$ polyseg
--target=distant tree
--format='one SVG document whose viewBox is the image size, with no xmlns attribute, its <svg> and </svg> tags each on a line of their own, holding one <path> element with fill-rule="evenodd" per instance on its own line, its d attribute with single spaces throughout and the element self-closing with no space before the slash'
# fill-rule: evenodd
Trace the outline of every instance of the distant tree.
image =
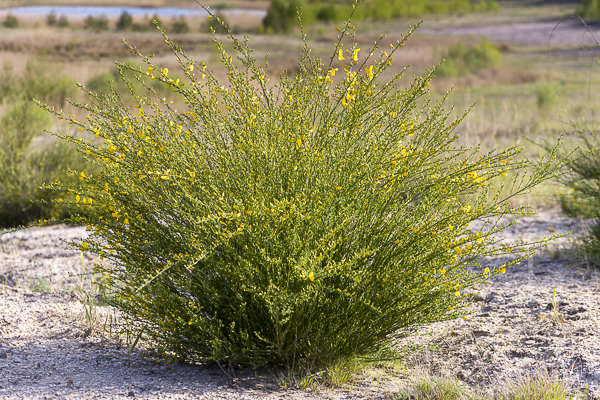
<svg viewBox="0 0 600 400">
<path fill-rule="evenodd" d="M 46 15 L 46 24 L 49 26 L 53 26 L 57 24 L 57 16 L 55 12 L 53 11 Z"/>
<path fill-rule="evenodd" d="M 8 13 L 5 19 L 2 23 L 3 26 L 7 28 L 16 28 L 19 26 L 19 22 L 16 16 L 10 13 Z"/>
<path fill-rule="evenodd" d="M 116 23 L 116 29 L 120 31 L 127 30 L 131 29 L 133 25 L 133 17 L 128 12 L 124 10 L 120 15 L 119 18 Z"/>
<path fill-rule="evenodd" d="M 57 22 L 57 26 L 62 28 L 67 27 L 70 25 L 70 24 L 67 17 L 64 14 L 59 17 Z"/>
<path fill-rule="evenodd" d="M 291 0 L 288 5 L 284 0 L 271 0 L 269 8 L 265 17 L 262 22 L 263 28 L 267 31 L 279 32 L 283 31 L 286 32 L 290 30 L 293 26 L 298 24 L 297 15 L 297 9 L 303 4 L 298 0 Z"/>
<path fill-rule="evenodd" d="M 188 33 L 190 30 L 190 28 L 187 22 L 187 21 L 183 15 L 180 16 L 172 20 L 171 28 L 171 32 L 176 33 Z"/>
</svg>

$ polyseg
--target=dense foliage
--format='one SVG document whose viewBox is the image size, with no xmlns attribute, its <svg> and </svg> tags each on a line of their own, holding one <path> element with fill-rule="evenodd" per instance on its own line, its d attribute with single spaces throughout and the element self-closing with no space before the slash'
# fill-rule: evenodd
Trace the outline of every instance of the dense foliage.
<svg viewBox="0 0 600 400">
<path fill-rule="evenodd" d="M 413 30 L 389 48 L 360 49 L 354 40 L 354 26 L 344 25 L 331 58 L 324 61 L 312 56 L 307 42 L 299 59 L 299 73 L 292 78 L 283 73 L 277 82 L 270 83 L 264 68 L 256 65 L 247 39 L 242 42 L 230 35 L 236 54 L 230 55 L 219 40 L 213 39 L 227 73 L 227 82 L 220 82 L 203 63 L 193 60 L 163 33 L 181 66 L 185 79 L 173 79 L 172 72 L 130 47 L 146 66 L 117 63 L 124 78 L 131 74 L 145 89 L 128 84 L 135 105 L 129 108 L 117 93 L 102 95 L 91 92 L 90 103 L 78 105 L 90 113 L 84 122 L 44 107 L 70 123 L 96 135 L 100 143 L 56 134 L 73 144 L 101 169 L 97 172 L 78 171 L 82 185 L 48 185 L 58 191 L 74 193 L 71 201 L 60 204 L 85 212 L 70 221 L 87 226 L 91 235 L 72 245 L 110 260 L 112 267 L 99 268 L 115 291 L 110 302 L 143 326 L 149 339 L 185 360 L 217 360 L 254 365 L 266 363 L 313 371 L 387 347 L 398 331 L 419 324 L 455 318 L 465 314 L 466 289 L 502 272 L 545 242 L 505 246 L 494 239 L 494 233 L 506 227 L 496 219 L 507 213 L 528 213 L 528 207 L 515 208 L 490 190 L 495 179 L 519 172 L 509 198 L 555 175 L 562 163 L 554 151 L 540 162 L 518 161 L 518 147 L 481 154 L 478 148 L 456 147 L 454 130 L 462 118 L 452 119 L 443 102 L 431 102 L 427 88 L 433 72 L 405 83 L 402 69 L 389 81 L 380 81 L 380 75 L 393 66 L 394 54 L 405 45 Z M 478 258 L 518 252 L 516 259 L 496 268 L 478 268 Z M 156 94 L 149 81 L 158 81 L 173 92 L 169 97 Z M 180 97 L 187 107 L 178 111 L 171 106 L 171 98 Z M 482 230 L 471 229 L 470 222 L 482 219 L 488 221 Z"/>
</svg>

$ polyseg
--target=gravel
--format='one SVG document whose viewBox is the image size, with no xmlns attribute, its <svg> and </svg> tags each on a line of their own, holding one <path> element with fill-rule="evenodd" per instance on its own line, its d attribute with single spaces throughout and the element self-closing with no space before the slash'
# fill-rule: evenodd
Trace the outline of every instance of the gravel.
<svg viewBox="0 0 600 400">
<path fill-rule="evenodd" d="M 401 373 L 382 372 L 374 379 L 373 371 L 360 373 L 340 388 L 315 387 L 305 390 L 280 387 L 268 374 L 246 370 L 226 371 L 218 365 L 186 365 L 169 363 L 152 356 L 149 349 L 141 347 L 129 353 L 127 336 L 115 333 L 122 323 L 117 311 L 109 307 L 95 306 L 91 331 L 80 290 L 81 274 L 98 261 L 94 256 L 67 249 L 59 238 L 70 240 L 85 236 L 85 228 L 55 226 L 25 230 L 0 236 L 0 399 L 40 399 L 57 398 L 80 399 L 312 399 L 392 399 L 394 393 L 408 389 L 415 378 L 408 371 L 426 370 L 435 375 L 453 377 L 473 388 L 487 389 L 500 387 L 504 382 L 545 370 L 562 377 L 581 392 L 587 387 L 589 400 L 600 398 L 600 272 L 573 263 L 565 254 L 572 239 L 562 238 L 533 260 L 513 267 L 473 293 L 472 314 L 465 320 L 448 321 L 421 327 L 418 335 L 400 340 L 403 345 L 419 345 L 420 349 L 410 353 L 406 360 L 410 368 Z M 520 239 L 530 240 L 556 233 L 582 230 L 581 221 L 563 217 L 555 212 L 546 212 L 537 216 L 520 219 L 515 227 L 505 230 L 503 240 L 515 242 Z M 114 322 L 112 335 L 102 333 L 107 316 Z M 483 260 L 486 265 L 496 265 L 502 260 Z"/>
</svg>

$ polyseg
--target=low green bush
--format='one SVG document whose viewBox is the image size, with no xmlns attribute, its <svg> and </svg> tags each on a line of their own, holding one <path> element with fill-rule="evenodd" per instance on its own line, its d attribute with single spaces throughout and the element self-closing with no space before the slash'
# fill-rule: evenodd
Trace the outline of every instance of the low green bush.
<svg viewBox="0 0 600 400">
<path fill-rule="evenodd" d="M 70 24 L 68 18 L 64 14 L 59 17 L 57 22 L 57 26 L 63 28 L 68 27 Z"/>
<path fill-rule="evenodd" d="M 581 8 L 576 12 L 584 18 L 592 20 L 600 20 L 600 0 L 583 0 Z"/>
<path fill-rule="evenodd" d="M 171 32 L 177 34 L 184 33 L 188 33 L 190 30 L 189 24 L 188 24 L 186 19 L 182 14 L 181 16 L 174 18 L 173 18 L 170 29 Z"/>
<path fill-rule="evenodd" d="M 299 25 L 297 15 L 298 8 L 304 5 L 298 0 L 284 1 L 286 0 L 271 0 L 266 14 L 262 22 L 262 30 L 267 33 L 278 32 L 287 32 L 293 27 Z"/>
<path fill-rule="evenodd" d="M 53 11 L 46 15 L 46 24 L 49 26 L 55 26 L 57 23 L 58 19 L 56 13 Z"/>
<path fill-rule="evenodd" d="M 6 16 L 4 21 L 2 23 L 3 26 L 7 28 L 16 28 L 19 26 L 19 22 L 17 17 L 9 12 Z"/>
<path fill-rule="evenodd" d="M 105 15 L 101 15 L 97 17 L 94 17 L 90 15 L 84 21 L 84 26 L 83 24 L 84 29 L 92 30 L 98 32 L 105 31 L 109 29 L 109 23 L 108 19 Z"/>
<path fill-rule="evenodd" d="M 133 17 L 128 12 L 124 10 L 120 15 L 116 23 L 116 30 L 120 31 L 132 29 L 133 25 Z"/>
<path fill-rule="evenodd" d="M 462 42 L 458 42 L 451 45 L 446 53 L 442 56 L 445 62 L 438 68 L 437 73 L 440 76 L 449 76 L 453 77 L 462 76 L 472 73 L 478 73 L 484 69 L 496 66 L 501 62 L 501 53 L 499 49 L 485 38 L 480 45 L 468 47 Z"/>
<path fill-rule="evenodd" d="M 88 226 L 90 237 L 71 245 L 110 260 L 110 267 L 97 267 L 115 291 L 109 302 L 142 326 L 147 340 L 185 361 L 215 360 L 255 366 L 267 363 L 283 368 L 313 372 L 388 348 L 399 331 L 416 325 L 462 317 L 469 300 L 465 289 L 487 280 L 530 254 L 546 241 L 505 246 L 492 236 L 507 225 L 496 222 L 499 215 L 530 212 L 528 207 L 512 208 L 507 200 L 554 176 L 563 163 L 554 153 L 537 162 L 516 160 L 520 151 L 517 147 L 482 154 L 478 148 L 457 147 L 455 129 L 462 119 L 451 120 L 443 102 L 432 102 L 426 89 L 434 71 L 405 83 L 402 70 L 383 83 L 379 78 L 393 63 L 395 52 L 405 44 L 413 30 L 388 49 L 361 50 L 353 39 L 353 27 L 346 23 L 330 60 L 314 58 L 307 43 L 299 59 L 299 73 L 292 78 L 283 73 L 277 83 L 269 83 L 264 67 L 257 66 L 247 40 L 240 42 L 230 34 L 236 54 L 231 56 L 217 38 L 213 39 L 227 73 L 227 82 L 220 82 L 203 63 L 193 60 L 163 32 L 181 66 L 185 79 L 174 79 L 171 72 L 129 46 L 146 66 L 117 63 L 121 75 L 145 84 L 150 76 L 173 92 L 167 98 L 148 85 L 141 90 L 127 82 L 135 107 L 125 105 L 120 93 L 90 94 L 90 102 L 78 105 L 89 113 L 84 122 L 42 105 L 75 126 L 94 133 L 101 142 L 87 141 L 57 133 L 58 137 L 73 143 L 100 168 L 98 172 L 78 171 L 81 185 L 52 184 L 46 187 L 72 194 L 71 201 L 61 203 L 72 213 L 71 223 Z M 489 192 L 495 179 L 519 172 L 509 198 Z M 477 260 L 485 256 L 518 253 L 512 261 L 494 268 L 481 268 Z M 468 223 L 485 218 L 490 219 L 482 230 L 474 230 Z M 180 98 L 186 106 L 177 110 L 170 105 L 173 98 Z"/>
</svg>

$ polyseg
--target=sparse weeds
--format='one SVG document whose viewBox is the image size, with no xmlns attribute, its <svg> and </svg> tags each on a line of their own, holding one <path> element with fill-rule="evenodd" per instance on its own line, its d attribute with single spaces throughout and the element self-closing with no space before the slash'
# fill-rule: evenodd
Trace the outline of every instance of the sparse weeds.
<svg viewBox="0 0 600 400">
<path fill-rule="evenodd" d="M 427 373 L 421 372 L 413 386 L 397 394 L 396 400 L 451 400 L 474 399 L 474 392 L 470 391 L 464 384 L 455 379 L 446 377 L 433 377 Z"/>
<path fill-rule="evenodd" d="M 493 400 L 575 400 L 584 399 L 588 396 L 582 396 L 576 391 L 564 380 L 555 375 L 551 375 L 546 371 L 542 371 L 533 376 L 529 376 L 510 382 L 510 381 L 503 385 L 504 389 L 499 389 L 494 393 Z"/>
<path fill-rule="evenodd" d="M 563 379 L 544 371 L 531 376 L 514 380 L 509 380 L 486 391 L 480 387 L 472 389 L 454 378 L 442 377 L 433 377 L 426 373 L 421 377 L 416 379 L 416 384 L 396 394 L 396 400 L 584 400 L 588 397 L 579 393 Z"/>
<path fill-rule="evenodd" d="M 28 284 L 29 288 L 32 292 L 46 292 L 51 290 L 51 286 L 49 282 L 48 282 L 42 278 L 37 278 L 39 279 L 30 281 L 29 286 Z"/>
<path fill-rule="evenodd" d="M 559 312 L 559 302 L 557 302 L 556 295 L 556 289 L 553 290 L 552 300 L 551 305 L 552 303 L 552 312 L 550 318 L 554 325 L 564 322 L 564 316 L 563 314 Z"/>
</svg>

